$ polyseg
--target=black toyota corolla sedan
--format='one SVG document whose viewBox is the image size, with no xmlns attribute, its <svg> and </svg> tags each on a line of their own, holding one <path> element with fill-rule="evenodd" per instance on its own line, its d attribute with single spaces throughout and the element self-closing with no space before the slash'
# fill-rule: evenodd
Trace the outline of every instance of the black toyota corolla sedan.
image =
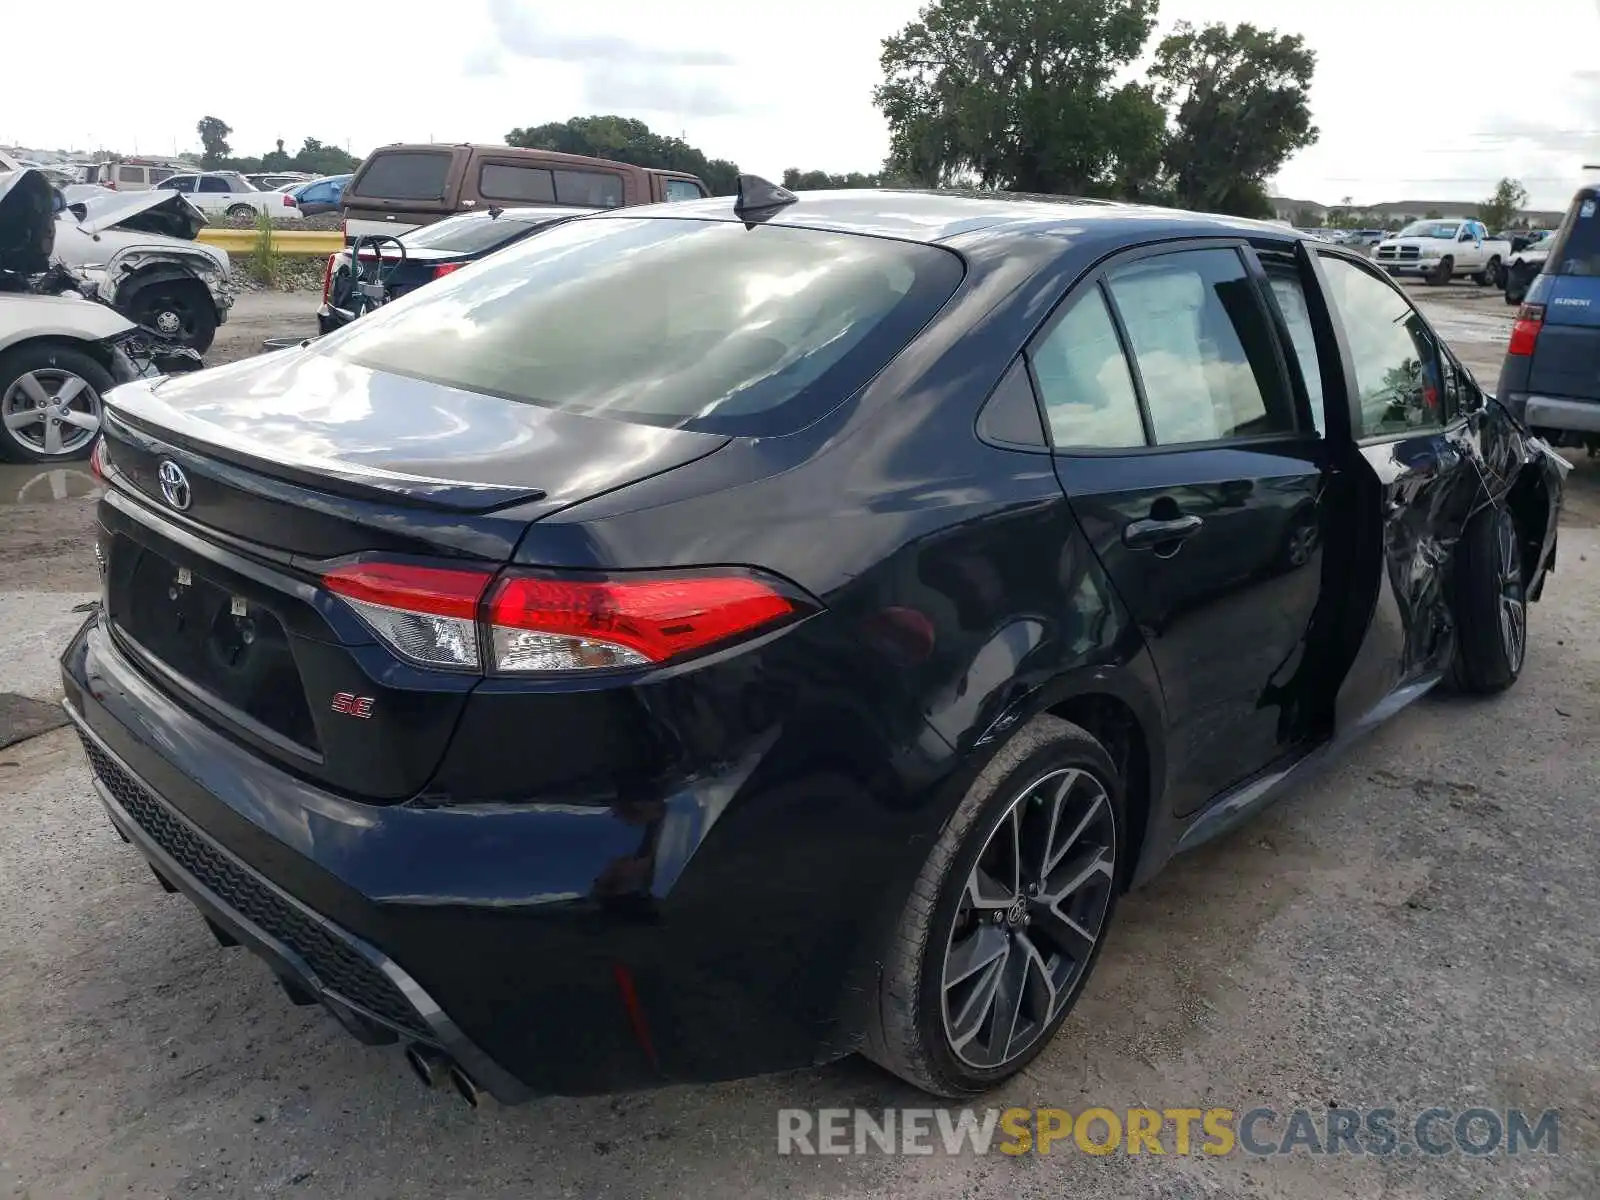
<svg viewBox="0 0 1600 1200">
<path fill-rule="evenodd" d="M 1173 211 L 884 191 L 792 195 L 748 178 L 741 197 L 607 212 L 558 225 L 300 348 L 176 379 L 128 384 L 107 396 L 98 545 L 104 600 L 64 653 L 65 694 L 113 825 L 229 944 L 264 957 L 295 1002 L 320 1003 L 367 1042 L 401 1041 L 422 1077 L 504 1099 L 742 1076 L 861 1052 L 932 1093 L 962 1097 L 998 1084 L 1040 1053 L 1086 983 L 1124 890 L 1243 819 L 1324 757 L 1440 682 L 1486 694 L 1513 684 L 1525 660 L 1527 610 L 1553 565 L 1564 464 L 1483 392 L 1398 289 L 1361 256 L 1271 225 Z"/>
</svg>

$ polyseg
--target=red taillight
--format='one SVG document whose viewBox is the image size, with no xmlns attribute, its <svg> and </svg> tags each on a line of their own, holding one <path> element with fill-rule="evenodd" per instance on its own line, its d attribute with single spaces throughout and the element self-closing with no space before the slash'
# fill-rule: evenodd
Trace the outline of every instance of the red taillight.
<svg viewBox="0 0 1600 1200">
<path fill-rule="evenodd" d="M 494 666 L 500 671 L 517 672 L 649 666 L 702 651 L 800 614 L 806 608 L 797 598 L 749 575 L 718 574 L 635 580 L 626 578 L 592 581 L 511 575 L 500 582 L 488 600 Z"/>
<path fill-rule="evenodd" d="M 334 273 L 336 260 L 339 256 L 335 254 L 330 254 L 326 263 L 322 291 L 322 297 L 324 304 L 330 303 L 331 286 Z"/>
<path fill-rule="evenodd" d="M 1533 355 L 1543 321 L 1545 308 L 1542 304 L 1523 304 L 1518 311 L 1517 317 L 1512 329 L 1508 350 L 1508 355 L 1523 357 Z"/>
<path fill-rule="evenodd" d="M 96 479 L 105 482 L 107 477 L 106 472 L 107 455 L 104 438 L 100 437 L 96 442 L 89 459 L 90 470 Z"/>
<path fill-rule="evenodd" d="M 446 263 L 435 266 L 432 272 L 431 278 L 436 279 L 440 278 L 460 269 L 465 264 L 459 263 Z"/>
<path fill-rule="evenodd" d="M 350 603 L 370 628 L 403 657 L 425 665 L 516 674 L 647 667 L 689 656 L 756 633 L 812 611 L 812 601 L 753 575 L 720 572 L 644 578 L 575 579 L 512 572 L 503 575 L 491 590 L 492 571 L 359 562 L 338 568 L 323 577 L 324 586 Z"/>
<path fill-rule="evenodd" d="M 297 207 L 297 203 L 291 195 L 284 193 L 282 202 L 284 206 L 293 208 Z"/>
</svg>

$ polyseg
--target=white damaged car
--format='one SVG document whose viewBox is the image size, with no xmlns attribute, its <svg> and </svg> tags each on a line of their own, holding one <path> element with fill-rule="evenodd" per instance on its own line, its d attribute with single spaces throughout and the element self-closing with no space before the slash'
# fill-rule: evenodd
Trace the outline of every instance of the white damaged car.
<svg viewBox="0 0 1600 1200">
<path fill-rule="evenodd" d="M 123 193 L 101 188 L 71 188 L 62 196 L 65 206 L 57 215 L 55 259 L 97 285 L 100 298 L 137 323 L 152 328 L 165 337 L 201 353 L 208 349 L 235 300 L 228 252 L 193 240 L 207 222 L 204 214 L 179 192 L 157 190 Z"/>
<path fill-rule="evenodd" d="M 0 172 L 0 462 L 50 463 L 88 457 L 100 431 L 103 395 L 117 384 L 198 367 L 200 359 L 192 350 L 159 339 L 109 306 L 77 292 L 41 294 L 37 288 L 60 286 L 60 267 L 53 259 L 56 237 L 63 225 L 53 213 L 61 198 L 38 171 Z"/>
</svg>

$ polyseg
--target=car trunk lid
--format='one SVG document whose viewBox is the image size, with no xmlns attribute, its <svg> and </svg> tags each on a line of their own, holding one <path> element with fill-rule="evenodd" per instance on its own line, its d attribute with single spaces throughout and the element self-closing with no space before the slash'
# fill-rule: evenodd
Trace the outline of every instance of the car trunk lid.
<svg viewBox="0 0 1600 1200">
<path fill-rule="evenodd" d="M 726 437 L 610 421 L 424 383 L 329 359 L 308 350 L 286 351 L 183 379 L 126 385 L 107 398 L 105 469 L 111 486 L 101 512 L 107 617 L 121 646 L 154 683 L 253 750 L 307 778 L 371 802 L 392 803 L 415 795 L 428 782 L 479 674 L 408 663 L 383 644 L 360 613 L 323 583 L 339 565 L 379 558 L 494 570 L 509 560 L 529 523 L 564 506 L 703 457 L 727 443 Z"/>
</svg>

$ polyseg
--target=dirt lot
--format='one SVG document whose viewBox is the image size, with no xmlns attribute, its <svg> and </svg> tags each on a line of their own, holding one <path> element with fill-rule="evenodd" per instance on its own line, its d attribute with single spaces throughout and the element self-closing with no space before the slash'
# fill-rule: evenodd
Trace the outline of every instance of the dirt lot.
<svg viewBox="0 0 1600 1200">
<path fill-rule="evenodd" d="M 1356 1107 L 1560 1109 L 1560 1154 L 1505 1157 L 1094 1158 L 1061 1147 L 1049 1157 L 778 1157 L 777 1109 L 924 1103 L 861 1062 L 726 1085 L 472 1112 L 451 1095 L 420 1090 L 394 1050 L 360 1048 L 317 1011 L 291 1008 L 262 966 L 244 953 L 219 950 L 188 903 L 162 893 L 136 855 L 117 840 L 91 793 L 81 754 L 63 730 L 0 752 L 0 1197 L 398 1196 L 1061 1196 L 1434 1198 L 1600 1196 L 1600 825 L 1593 806 L 1600 769 L 1600 612 L 1600 464 L 1580 460 L 1571 478 L 1559 573 L 1533 613 L 1528 669 L 1513 693 L 1488 703 L 1429 698 L 1408 710 L 1321 780 L 1227 839 L 1181 861 L 1124 903 L 1097 975 L 1061 1037 L 996 1103 L 1069 1107 Z M 92 479 L 1 472 L 0 493 L 0 690 L 54 697 L 51 657 L 79 618 L 69 611 L 94 588 L 88 545 Z M 1511 314 L 1497 296 L 1460 286 L 1419 295 L 1443 333 L 1491 387 Z M 301 330 L 312 302 L 306 296 L 242 302 L 223 346 Z"/>
</svg>

